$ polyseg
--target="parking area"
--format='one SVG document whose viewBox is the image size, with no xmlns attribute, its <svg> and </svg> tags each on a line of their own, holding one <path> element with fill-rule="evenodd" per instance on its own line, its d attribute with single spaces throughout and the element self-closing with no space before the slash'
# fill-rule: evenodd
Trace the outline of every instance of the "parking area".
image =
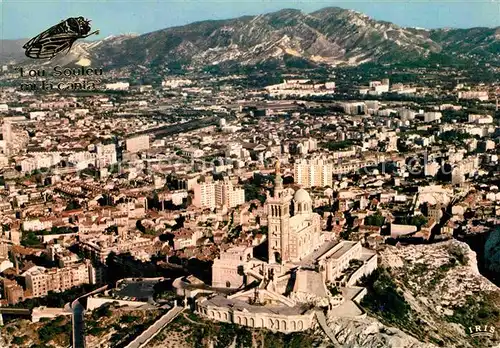
<svg viewBox="0 0 500 348">
<path fill-rule="evenodd" d="M 154 291 L 154 287 L 158 282 L 158 280 L 144 280 L 136 279 L 134 280 L 126 280 L 119 284 L 115 290 L 114 295 L 124 300 L 143 301 L 153 300 Z"/>
</svg>

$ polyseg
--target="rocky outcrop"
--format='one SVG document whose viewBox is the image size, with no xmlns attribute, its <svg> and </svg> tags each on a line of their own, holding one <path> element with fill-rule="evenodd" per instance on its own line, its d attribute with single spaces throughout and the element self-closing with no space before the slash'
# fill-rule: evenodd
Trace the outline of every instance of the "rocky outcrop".
<svg viewBox="0 0 500 348">
<path fill-rule="evenodd" d="M 436 341 L 444 342 L 447 347 L 479 347 L 485 344 L 490 344 L 487 337 L 484 342 L 473 338 L 465 331 L 468 326 L 492 323 L 500 321 L 498 314 L 500 309 L 500 289 L 479 273 L 476 255 L 467 244 L 454 240 L 450 240 L 445 242 L 428 245 L 412 245 L 396 247 L 389 246 L 381 252 L 381 266 L 388 268 L 399 286 L 406 300 L 410 305 L 419 326 L 427 338 L 431 337 Z"/>
<path fill-rule="evenodd" d="M 331 315 L 328 319 L 328 325 L 333 332 L 337 340 L 343 348 L 376 348 L 380 347 L 389 348 L 433 348 L 438 346 L 433 344 L 420 342 L 415 338 L 396 328 L 388 327 L 384 325 L 374 318 L 354 319 L 339 318 Z"/>
<path fill-rule="evenodd" d="M 471 337 L 466 330 L 467 326 L 482 325 L 494 325 L 500 323 L 500 289 L 479 273 L 476 260 L 476 255 L 467 244 L 453 240 L 429 245 L 387 246 L 380 254 L 380 267 L 387 269 L 395 283 L 398 291 L 409 305 L 412 330 L 407 327 L 408 321 L 397 328 L 385 323 L 384 313 L 368 313 L 372 316 L 354 319 L 338 317 L 334 311 L 330 312 L 328 319 L 328 325 L 338 342 L 344 347 L 398 347 L 436 347 L 440 346 L 453 347 L 485 347 L 493 343 L 494 338 L 484 337 L 480 339 Z M 317 333 L 321 335 L 322 331 L 318 326 Z"/>
</svg>

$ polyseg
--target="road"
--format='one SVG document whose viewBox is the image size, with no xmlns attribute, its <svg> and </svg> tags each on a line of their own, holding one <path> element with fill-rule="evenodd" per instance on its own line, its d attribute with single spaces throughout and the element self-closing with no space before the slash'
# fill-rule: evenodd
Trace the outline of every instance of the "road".
<svg viewBox="0 0 500 348">
<path fill-rule="evenodd" d="M 77 299 L 73 304 L 72 308 L 73 312 L 72 320 L 73 332 L 73 348 L 85 348 L 84 321 L 84 315 L 85 309 Z"/>
<path fill-rule="evenodd" d="M 106 285 L 88 293 L 78 298 L 71 303 L 71 308 L 73 312 L 72 319 L 72 341 L 73 343 L 72 348 L 85 348 L 84 318 L 85 310 L 85 306 L 79 301 L 81 300 L 86 304 L 86 297 L 90 296 L 103 291 L 107 289 L 108 286 Z"/>
<path fill-rule="evenodd" d="M 168 313 L 163 316 L 157 321 L 132 341 L 126 348 L 139 348 L 143 347 L 166 326 L 185 309 L 184 307 L 173 307 Z"/>
</svg>

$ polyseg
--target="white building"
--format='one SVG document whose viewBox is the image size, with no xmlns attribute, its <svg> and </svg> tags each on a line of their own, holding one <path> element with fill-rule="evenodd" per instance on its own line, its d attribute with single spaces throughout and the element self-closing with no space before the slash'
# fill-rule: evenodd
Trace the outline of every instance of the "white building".
<svg viewBox="0 0 500 348">
<path fill-rule="evenodd" d="M 192 202 L 195 207 L 202 208 L 208 208 L 213 209 L 216 207 L 215 188 L 215 184 L 212 182 L 201 182 L 203 183 L 198 183 L 193 186 L 194 196 L 193 202 Z"/>
<path fill-rule="evenodd" d="M 61 160 L 60 153 L 40 153 L 24 159 L 19 163 L 22 172 L 27 173 L 31 172 L 31 171 L 43 168 L 49 168 L 58 164 Z"/>
<path fill-rule="evenodd" d="M 180 87 L 189 86 L 192 84 L 192 80 L 186 79 L 167 79 L 163 81 L 162 82 L 162 87 L 171 88 L 176 88 Z"/>
<path fill-rule="evenodd" d="M 320 158 L 308 160 L 304 159 L 295 162 L 294 167 L 294 179 L 297 184 L 305 188 L 316 187 L 323 187 L 328 186 L 332 187 L 333 181 L 333 164 L 326 160 Z"/>
<path fill-rule="evenodd" d="M 199 158 L 204 156 L 204 152 L 202 149 L 194 148 L 187 148 L 183 150 L 182 151 L 183 156 L 185 156 L 189 158 Z"/>
<path fill-rule="evenodd" d="M 32 120 L 41 120 L 45 119 L 47 112 L 43 111 L 34 111 L 29 113 L 29 118 Z"/>
<path fill-rule="evenodd" d="M 432 176 L 432 177 L 436 176 L 441 167 L 437 162 L 428 162 L 430 163 L 426 163 L 424 167 L 424 175 L 427 176 Z"/>
<path fill-rule="evenodd" d="M 46 296 L 49 291 L 63 291 L 73 287 L 91 283 L 90 274 L 89 272 L 92 266 L 89 262 L 62 268 L 54 268 L 48 269 L 39 266 L 35 266 L 26 271 L 23 275 L 25 277 L 27 290 L 30 291 L 33 297 Z"/>
<path fill-rule="evenodd" d="M 442 117 L 442 116 L 441 112 L 425 112 L 424 115 L 424 122 L 433 122 L 441 119 Z"/>
<path fill-rule="evenodd" d="M 360 94 L 381 95 L 382 93 L 386 93 L 389 92 L 390 86 L 390 84 L 389 79 L 384 79 L 381 81 L 370 81 L 368 87 L 362 87 L 358 90 Z"/>
<path fill-rule="evenodd" d="M 220 253 L 220 257 L 214 260 L 213 269 L 217 271 L 212 272 L 212 287 L 229 288 L 237 288 L 244 284 L 244 276 L 242 272 L 238 272 L 239 268 L 242 267 L 253 258 L 253 247 L 237 246 Z"/>
<path fill-rule="evenodd" d="M 252 247 L 237 246 L 222 252 L 214 262 L 212 272 L 212 284 L 214 288 L 239 288 L 244 286 L 251 287 L 226 296 L 216 294 L 198 298 L 195 302 L 195 309 L 197 313 L 213 320 L 257 328 L 264 328 L 285 333 L 307 330 L 314 326 L 317 313 L 327 310 L 332 310 L 348 301 L 359 303 L 367 289 L 355 288 L 356 297 L 345 298 L 340 294 L 331 294 L 326 285 L 350 289 L 361 277 L 370 273 L 377 267 L 377 257 L 376 253 L 362 247 L 361 242 L 337 241 L 331 239 L 331 233 L 321 233 L 319 215 L 312 212 L 311 201 L 308 193 L 303 188 L 295 192 L 283 188 L 278 164 L 277 166 L 274 196 L 268 196 L 266 204 L 269 241 L 267 262 L 254 257 Z M 179 278 L 174 283 L 178 293 L 186 293 Z M 191 297 L 200 292 L 198 287 L 191 292 Z M 349 314 L 360 318 L 365 314 L 361 311 L 357 311 L 358 315 Z M 356 309 L 356 303 L 346 304 Z M 293 217 L 290 212 L 292 204 L 294 212 Z"/>
<path fill-rule="evenodd" d="M 130 85 L 129 84 L 128 82 L 115 82 L 117 83 L 113 83 L 105 84 L 105 89 L 110 90 L 128 90 Z"/>
<path fill-rule="evenodd" d="M 142 151 L 147 150 L 150 148 L 149 140 L 149 136 L 147 135 L 144 135 L 135 137 L 126 140 L 126 148 L 128 152 L 134 153 Z"/>
<path fill-rule="evenodd" d="M 351 115 L 356 115 L 363 114 L 365 113 L 367 108 L 365 103 L 363 102 L 352 102 L 348 103 L 342 103 L 342 107 L 343 107 L 345 113 Z"/>
<path fill-rule="evenodd" d="M 468 117 L 468 121 L 469 123 L 484 124 L 489 124 L 493 123 L 493 117 L 489 115 L 483 115 L 473 114 L 469 114 Z"/>
<path fill-rule="evenodd" d="M 205 182 L 196 184 L 193 188 L 194 194 L 193 205 L 200 208 L 208 208 L 213 209 L 216 207 L 224 207 L 232 208 L 242 204 L 245 202 L 245 193 L 243 188 L 234 187 L 230 181 L 226 179 L 226 180 L 214 182 Z"/>
<path fill-rule="evenodd" d="M 245 192 L 243 188 L 234 187 L 232 183 L 228 179 L 223 181 L 219 181 L 215 183 L 215 202 L 216 206 L 225 206 L 229 208 L 233 208 L 244 203 L 245 201 Z"/>
<path fill-rule="evenodd" d="M 461 91 L 459 92 L 458 93 L 458 98 L 461 99 L 476 99 L 482 101 L 486 101 L 490 98 L 487 91 Z"/>
<path fill-rule="evenodd" d="M 284 80 L 283 83 L 267 86 L 265 88 L 271 96 L 292 96 L 323 95 L 330 94 L 334 93 L 335 86 L 335 82 L 327 82 L 323 84 L 317 84 L 313 83 L 309 80 L 305 79 L 297 79 L 293 80 Z"/>
<path fill-rule="evenodd" d="M 41 219 L 35 219 L 27 220 L 23 221 L 23 230 L 26 231 L 35 231 L 48 230 L 52 228 L 53 224 L 51 219 L 43 218 L 39 218 Z"/>
<path fill-rule="evenodd" d="M 402 121 L 412 120 L 415 119 L 415 115 L 417 114 L 415 111 L 407 109 L 402 109 L 397 113 L 399 113 L 399 117 L 400 117 Z"/>
<path fill-rule="evenodd" d="M 117 163 L 117 159 L 116 148 L 115 144 L 104 145 L 100 144 L 96 146 L 97 159 L 96 157 L 96 166 L 99 168 L 105 167 Z"/>
</svg>

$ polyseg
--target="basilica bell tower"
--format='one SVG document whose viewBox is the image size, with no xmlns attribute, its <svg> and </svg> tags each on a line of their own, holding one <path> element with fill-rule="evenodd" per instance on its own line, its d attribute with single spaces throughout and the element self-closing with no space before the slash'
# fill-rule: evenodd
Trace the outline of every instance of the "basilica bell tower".
<svg viewBox="0 0 500 348">
<path fill-rule="evenodd" d="M 273 195 L 268 197 L 266 204 L 266 210 L 268 218 L 268 255 L 269 263 L 277 263 L 286 262 L 290 260 L 289 245 L 289 233 L 290 211 L 290 198 L 285 194 L 286 192 L 283 188 L 283 181 L 281 177 L 280 167 L 280 163 L 278 159 L 275 166 L 275 171 L 276 175 Z"/>
</svg>

